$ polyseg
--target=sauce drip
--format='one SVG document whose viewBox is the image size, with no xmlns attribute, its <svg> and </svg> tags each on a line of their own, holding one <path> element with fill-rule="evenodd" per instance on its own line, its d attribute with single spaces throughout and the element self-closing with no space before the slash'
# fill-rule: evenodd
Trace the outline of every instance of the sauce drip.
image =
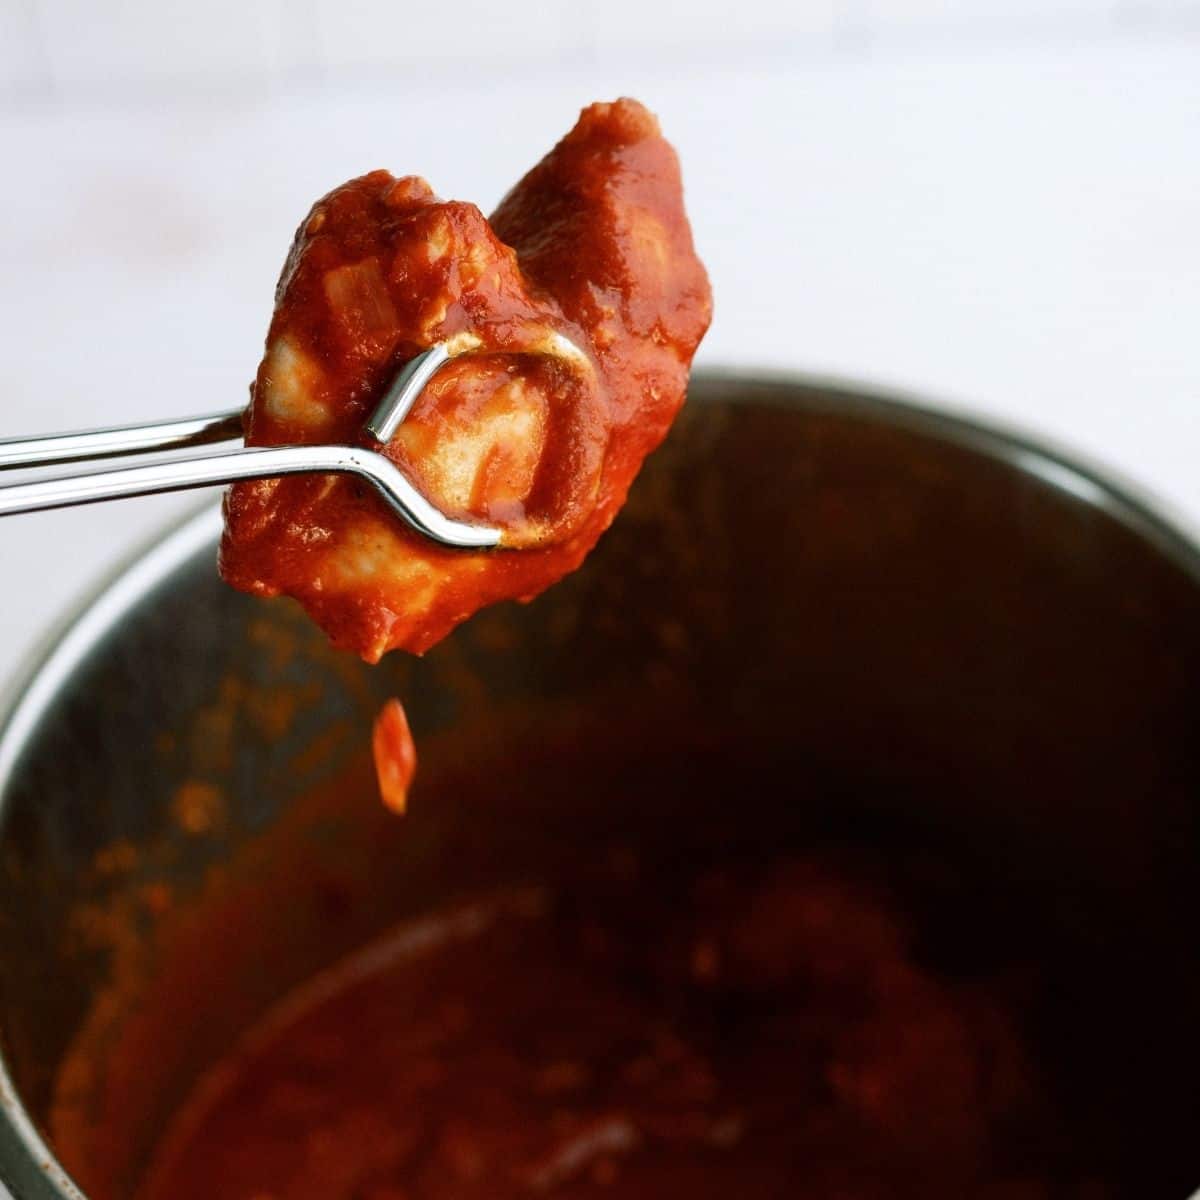
<svg viewBox="0 0 1200 1200">
<path fill-rule="evenodd" d="M 501 549 L 481 554 L 439 547 L 407 528 L 368 487 L 348 478 L 309 475 L 236 484 L 228 494 L 220 571 L 231 585 L 258 595 L 292 595 L 337 645 L 374 662 L 392 648 L 422 653 L 482 606 L 501 600 L 531 598 L 578 566 L 616 516 L 645 457 L 661 442 L 683 402 L 691 359 L 711 317 L 711 292 L 685 215 L 679 162 L 652 115 L 636 100 L 591 105 L 557 146 L 515 186 L 489 219 L 473 204 L 438 199 L 424 180 L 376 171 L 344 184 L 317 202 L 299 229 L 279 281 L 275 309 L 245 421 L 248 445 L 358 443 L 367 418 L 402 364 L 439 341 L 462 351 L 431 381 L 384 452 L 448 515 L 501 528 Z"/>
</svg>

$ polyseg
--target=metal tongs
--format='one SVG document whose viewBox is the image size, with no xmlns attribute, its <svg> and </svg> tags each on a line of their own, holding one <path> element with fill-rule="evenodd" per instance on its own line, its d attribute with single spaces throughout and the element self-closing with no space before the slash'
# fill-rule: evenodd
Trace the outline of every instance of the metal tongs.
<svg viewBox="0 0 1200 1200">
<path fill-rule="evenodd" d="M 411 528 L 447 547 L 476 549 L 494 547 L 502 540 L 500 530 L 450 519 L 421 494 L 397 466 L 376 449 L 355 445 L 300 445 L 214 449 L 243 439 L 242 411 L 53 436 L 39 436 L 0 441 L 0 470 L 49 467 L 65 463 L 191 451 L 163 461 L 85 472 L 52 473 L 52 478 L 0 485 L 0 516 L 128 497 L 306 473 L 352 474 L 370 485 Z M 438 342 L 403 365 L 363 428 L 368 441 L 380 447 L 390 440 L 433 375 L 459 351 Z"/>
</svg>

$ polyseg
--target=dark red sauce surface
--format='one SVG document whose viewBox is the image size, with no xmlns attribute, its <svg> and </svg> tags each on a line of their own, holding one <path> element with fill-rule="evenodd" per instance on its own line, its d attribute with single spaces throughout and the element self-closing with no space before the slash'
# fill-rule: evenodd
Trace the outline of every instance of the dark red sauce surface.
<svg viewBox="0 0 1200 1200">
<path fill-rule="evenodd" d="M 1108 1194 L 1068 1173 L 1054 1185 L 1030 1166 L 1052 1158 L 1055 1124 L 1027 1052 L 989 982 L 944 980 L 915 962 L 906 922 L 878 882 L 814 858 L 787 857 L 753 874 L 743 867 L 696 872 L 674 891 L 618 855 L 599 874 L 565 891 L 517 887 L 409 924 L 292 996 L 200 1087 L 162 1144 L 140 1200 L 505 1200 L 518 1197 L 811 1197 L 815 1200 L 1043 1200 Z"/>
</svg>

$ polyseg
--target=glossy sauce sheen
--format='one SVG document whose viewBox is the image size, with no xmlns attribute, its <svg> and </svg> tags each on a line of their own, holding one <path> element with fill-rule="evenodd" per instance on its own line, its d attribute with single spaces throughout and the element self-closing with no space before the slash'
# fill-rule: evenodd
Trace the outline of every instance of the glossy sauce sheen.
<svg viewBox="0 0 1200 1200">
<path fill-rule="evenodd" d="M 442 549 L 407 529 L 366 485 L 345 477 L 307 476 L 234 485 L 228 496 L 220 569 L 230 584 L 252 593 L 294 596 L 337 644 L 373 661 L 392 648 L 423 652 L 480 607 L 502 599 L 532 597 L 579 564 L 617 513 L 646 454 L 663 439 L 684 397 L 690 361 L 711 317 L 711 293 L 685 217 L 678 161 L 651 114 L 634 100 L 588 107 L 567 137 L 513 189 L 488 221 L 473 204 L 438 201 L 424 180 L 377 171 L 345 184 L 317 203 L 298 232 L 278 286 L 275 312 L 246 420 L 247 444 L 358 443 L 364 423 L 400 365 L 436 341 L 467 350 L 436 375 L 385 452 L 448 515 L 500 526 L 503 550 L 479 553 Z"/>
<path fill-rule="evenodd" d="M 876 877 L 810 856 L 783 856 L 775 862 L 664 875 L 623 851 L 604 855 L 564 892 L 535 887 L 509 889 L 408 924 L 288 1000 L 195 1094 L 162 1145 L 140 1200 L 506 1200 L 519 1197 L 756 1198 L 831 1200 L 1025 1200 L 1110 1195 L 1064 1168 L 1053 1185 L 1044 1175 L 1058 1133 L 1046 1094 L 991 980 L 947 980 L 916 964 L 905 919 Z"/>
</svg>

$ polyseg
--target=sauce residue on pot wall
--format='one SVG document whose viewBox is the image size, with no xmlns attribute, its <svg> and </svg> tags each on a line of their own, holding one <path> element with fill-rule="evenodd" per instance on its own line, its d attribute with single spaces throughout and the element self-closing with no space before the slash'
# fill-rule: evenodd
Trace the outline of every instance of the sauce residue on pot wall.
<svg viewBox="0 0 1200 1200">
<path fill-rule="evenodd" d="M 629 713 L 615 694 L 582 711 L 560 701 L 483 711 L 479 726 L 445 728 L 421 741 L 427 770 L 419 804 L 400 822 L 379 803 L 369 756 L 288 806 L 268 828 L 213 866 L 196 893 L 130 884 L 125 901 L 93 916 L 97 934 L 126 948 L 62 1074 L 51 1125 L 55 1150 L 95 1200 L 238 1196 L 281 1200 L 431 1200 L 443 1196 L 843 1195 L 851 1200 L 977 1196 L 998 1200 L 1110 1194 L 1084 1175 L 1020 1030 L 1023 1002 L 1004 963 L 960 975 L 942 970 L 921 953 L 921 921 L 909 915 L 903 855 L 822 849 L 802 814 L 818 808 L 823 784 L 771 735 L 761 747 L 719 725 Z M 175 814 L 183 827 L 236 821 L 234 794 L 221 806 L 191 783 Z M 154 848 L 113 848 L 113 868 L 155 877 Z M 803 798 L 778 781 L 805 779 Z M 343 967 L 320 971 L 364 942 Z"/>
</svg>

